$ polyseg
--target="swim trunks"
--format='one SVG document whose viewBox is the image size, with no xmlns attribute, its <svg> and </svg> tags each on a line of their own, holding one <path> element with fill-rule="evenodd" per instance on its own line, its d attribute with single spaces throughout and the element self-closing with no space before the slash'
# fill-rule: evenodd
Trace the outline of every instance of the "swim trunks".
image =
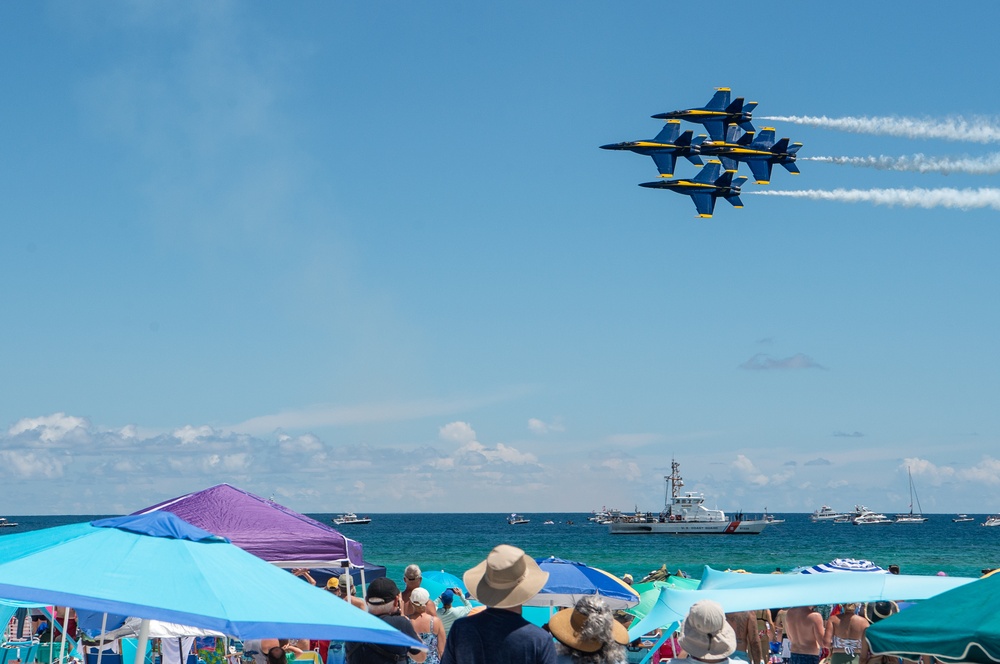
<svg viewBox="0 0 1000 664">
<path fill-rule="evenodd" d="M 820 659 L 820 655 L 813 655 L 796 653 L 792 652 L 790 656 L 789 664 L 819 664 Z"/>
</svg>

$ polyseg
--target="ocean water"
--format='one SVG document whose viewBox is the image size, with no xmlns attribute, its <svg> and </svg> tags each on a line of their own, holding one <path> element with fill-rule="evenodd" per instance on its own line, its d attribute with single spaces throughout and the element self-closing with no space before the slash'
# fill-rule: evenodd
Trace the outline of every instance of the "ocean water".
<svg viewBox="0 0 1000 664">
<path fill-rule="evenodd" d="M 507 514 L 371 514 L 372 524 L 343 526 L 340 531 L 363 544 L 367 561 L 386 566 L 389 576 L 400 581 L 404 566 L 414 562 L 426 570 L 443 570 L 458 575 L 483 560 L 492 547 L 503 542 L 519 546 L 534 557 L 553 556 L 583 562 L 616 574 L 631 573 L 638 580 L 647 573 L 664 565 L 673 573 L 680 569 L 697 578 L 705 565 L 718 569 L 740 569 L 761 573 L 819 564 L 837 558 L 863 558 L 884 567 L 898 563 L 903 574 L 934 574 L 940 571 L 953 576 L 979 576 L 982 569 L 1000 567 L 1000 528 L 980 527 L 987 515 L 975 515 L 976 522 L 955 524 L 951 515 L 930 515 L 926 524 L 870 526 L 810 522 L 807 514 L 774 515 L 787 521 L 767 528 L 760 535 L 734 536 L 609 535 L 606 527 L 587 522 L 585 513 L 526 513 L 528 524 L 512 526 L 506 523 Z M 0 529 L 0 536 L 98 518 L 93 516 L 10 516 L 20 527 Z M 312 518 L 331 525 L 332 514 L 310 514 Z M 543 525 L 544 520 L 555 520 L 555 525 Z"/>
</svg>

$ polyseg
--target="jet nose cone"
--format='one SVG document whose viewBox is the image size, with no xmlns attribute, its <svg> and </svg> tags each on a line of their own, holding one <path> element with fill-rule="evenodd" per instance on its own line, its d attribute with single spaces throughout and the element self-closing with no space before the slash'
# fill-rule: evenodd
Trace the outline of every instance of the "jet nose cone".
<svg viewBox="0 0 1000 664">
<path fill-rule="evenodd" d="M 612 144 L 607 144 L 599 146 L 601 148 L 599 149 L 610 150 L 614 150 L 619 149 L 620 143 L 614 143 Z"/>
<path fill-rule="evenodd" d="M 660 113 L 658 114 L 652 115 L 651 118 L 656 119 L 670 119 L 671 115 L 670 113 Z"/>
<path fill-rule="evenodd" d="M 638 186 L 646 188 L 662 188 L 662 184 L 659 182 L 646 182 L 644 183 L 639 183 Z"/>
</svg>

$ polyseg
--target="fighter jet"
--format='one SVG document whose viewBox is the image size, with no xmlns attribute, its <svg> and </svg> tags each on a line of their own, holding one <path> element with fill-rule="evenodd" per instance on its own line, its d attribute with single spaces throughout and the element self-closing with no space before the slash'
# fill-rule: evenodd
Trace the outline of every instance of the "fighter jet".
<svg viewBox="0 0 1000 664">
<path fill-rule="evenodd" d="M 680 134 L 680 120 L 668 120 L 666 125 L 655 138 L 648 140 L 633 141 L 602 145 L 600 149 L 613 150 L 627 150 L 652 157 L 661 177 L 669 177 L 673 175 L 677 156 L 685 157 L 695 165 L 702 165 L 703 161 L 697 156 L 699 146 L 704 136 L 692 140 L 693 132 L 689 130 Z"/>
<path fill-rule="evenodd" d="M 755 137 L 753 132 L 747 132 L 737 139 L 738 127 L 732 126 L 728 129 L 726 141 L 705 141 L 701 147 L 701 154 L 718 156 L 725 170 L 736 172 L 739 162 L 747 163 L 757 184 L 769 184 L 773 164 L 780 164 L 793 174 L 800 174 L 799 170 L 795 163 L 797 151 L 803 146 L 800 142 L 789 145 L 788 137 L 775 142 L 775 129 L 768 127 L 763 129 L 759 136 Z"/>
<path fill-rule="evenodd" d="M 682 119 L 691 122 L 703 124 L 712 140 L 720 141 L 725 139 L 727 125 L 735 124 L 747 131 L 755 131 L 751 121 L 753 109 L 757 106 L 757 102 L 751 102 L 744 104 L 744 98 L 740 97 L 730 103 L 731 88 L 717 88 L 715 94 L 706 106 L 674 111 L 653 115 L 654 119 Z"/>
<path fill-rule="evenodd" d="M 733 179 L 733 172 L 727 171 L 720 175 L 721 167 L 721 161 L 713 159 L 703 166 L 694 179 L 690 180 L 685 179 L 665 180 L 643 183 L 639 185 L 643 187 L 667 189 L 690 196 L 696 207 L 700 218 L 710 218 L 714 210 L 716 199 L 722 196 L 734 206 L 740 209 L 743 205 L 739 197 L 741 185 L 749 178 L 743 176 Z"/>
</svg>

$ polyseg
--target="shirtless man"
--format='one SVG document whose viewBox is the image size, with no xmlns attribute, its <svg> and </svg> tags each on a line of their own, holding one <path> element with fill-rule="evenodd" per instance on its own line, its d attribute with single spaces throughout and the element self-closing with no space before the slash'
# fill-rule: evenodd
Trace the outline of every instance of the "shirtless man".
<svg viewBox="0 0 1000 664">
<path fill-rule="evenodd" d="M 785 618 L 785 630 L 790 640 L 791 648 L 790 664 L 818 664 L 825 635 L 824 622 L 821 615 L 814 606 L 790 608 L 787 612 Z"/>
</svg>

